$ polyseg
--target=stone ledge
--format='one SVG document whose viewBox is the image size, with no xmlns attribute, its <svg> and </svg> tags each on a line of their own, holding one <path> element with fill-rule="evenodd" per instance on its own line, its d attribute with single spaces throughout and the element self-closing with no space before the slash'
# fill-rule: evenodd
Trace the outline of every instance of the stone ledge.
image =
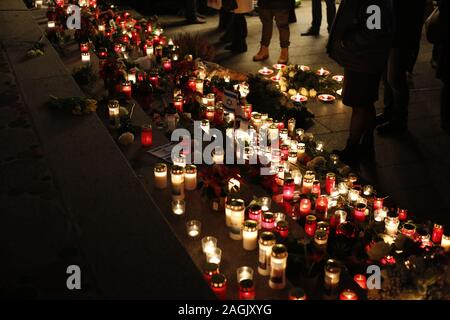
<svg viewBox="0 0 450 320">
<path fill-rule="evenodd" d="M 77 117 L 56 113 L 45 108 L 43 104 L 50 94 L 61 97 L 78 96 L 82 93 L 52 47 L 47 43 L 45 56 L 28 60 L 22 60 L 27 45 L 24 41 L 37 40 L 35 36 L 40 34 L 39 28 L 29 12 L 14 13 L 0 12 L 0 40 L 4 45 L 20 91 L 42 143 L 45 154 L 63 198 L 66 208 L 74 222 L 81 248 L 92 268 L 93 274 L 102 298 L 209 299 L 214 297 L 187 253 L 173 233 L 150 195 L 146 193 L 141 183 L 100 120 L 96 115 Z M 8 0 L 8 4 L 18 4 L 21 0 Z"/>
</svg>

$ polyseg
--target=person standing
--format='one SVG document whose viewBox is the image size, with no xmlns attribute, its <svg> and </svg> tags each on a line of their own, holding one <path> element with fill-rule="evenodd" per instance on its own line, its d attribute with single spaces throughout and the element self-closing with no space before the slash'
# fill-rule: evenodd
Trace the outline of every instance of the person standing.
<svg viewBox="0 0 450 320">
<path fill-rule="evenodd" d="M 197 0 L 185 0 L 185 12 L 186 20 L 188 24 L 203 24 L 207 22 L 203 19 L 204 17 L 199 14 L 197 10 Z"/>
<path fill-rule="evenodd" d="M 320 34 L 320 30 L 322 19 L 322 0 L 312 0 L 312 24 L 307 32 L 300 34 L 303 36 L 316 36 Z M 328 28 L 328 32 L 330 32 L 336 13 L 336 5 L 335 0 L 325 0 L 326 6 Z"/>
<path fill-rule="evenodd" d="M 286 64 L 289 58 L 289 54 L 288 50 L 290 43 L 289 14 L 290 16 L 291 0 L 258 0 L 258 4 L 259 14 L 262 25 L 261 46 L 259 52 L 253 57 L 253 61 L 262 61 L 269 58 L 269 48 L 273 31 L 273 20 L 275 19 L 277 27 L 279 32 L 281 52 L 278 61 L 281 64 Z"/>
<path fill-rule="evenodd" d="M 246 20 L 245 15 L 253 11 L 253 0 L 236 0 L 236 8 L 232 10 L 233 12 L 231 24 L 231 44 L 224 48 L 235 53 L 242 53 L 247 51 L 246 38 L 248 34 L 247 24 Z"/>
<path fill-rule="evenodd" d="M 408 72 L 413 69 L 420 46 L 426 4 L 426 0 L 415 0 L 407 3 L 403 0 L 394 0 L 394 5 L 396 24 L 396 30 L 394 42 L 390 52 L 386 70 L 383 76 L 384 90 L 384 112 L 378 115 L 376 121 L 378 125 L 377 132 L 382 135 L 390 135 L 405 132 L 407 128 L 409 97 Z"/>
<path fill-rule="evenodd" d="M 373 141 L 373 133 L 375 126 L 376 111 L 374 104 L 378 99 L 378 90 L 382 74 L 385 68 L 394 33 L 394 14 L 391 0 L 342 0 L 337 13 L 335 21 L 331 30 L 327 48 L 328 55 L 344 68 L 343 103 L 352 108 L 352 113 L 347 144 L 343 150 L 336 150 L 332 152 L 338 154 L 343 162 L 352 165 L 357 165 L 361 159 L 362 155 L 373 154 L 374 150 Z M 369 9 L 374 7 L 379 8 L 373 13 Z"/>
</svg>

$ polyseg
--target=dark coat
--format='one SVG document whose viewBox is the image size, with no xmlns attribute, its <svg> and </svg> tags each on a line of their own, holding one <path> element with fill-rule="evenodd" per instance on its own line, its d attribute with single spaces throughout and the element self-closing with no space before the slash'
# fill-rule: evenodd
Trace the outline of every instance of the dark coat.
<svg viewBox="0 0 450 320">
<path fill-rule="evenodd" d="M 443 42 L 438 45 L 439 55 L 438 62 L 437 75 L 440 79 L 446 83 L 450 83 L 450 0 L 439 1 L 439 19 L 442 23 L 442 33 L 441 38 Z"/>
<path fill-rule="evenodd" d="M 276 10 L 285 9 L 291 9 L 292 5 L 292 0 L 258 0 L 258 7 L 260 7 L 264 9 L 272 9 Z"/>
<path fill-rule="evenodd" d="M 384 71 L 389 51 L 392 45 L 395 28 L 395 21 L 392 0 L 342 0 L 337 13 L 330 35 L 327 47 L 327 51 L 330 57 L 343 67 L 356 72 L 375 73 L 379 73 Z M 367 20 L 372 15 L 367 13 L 367 8 L 371 5 L 376 5 L 380 8 L 381 14 L 381 28 L 372 30 L 367 27 Z"/>
</svg>

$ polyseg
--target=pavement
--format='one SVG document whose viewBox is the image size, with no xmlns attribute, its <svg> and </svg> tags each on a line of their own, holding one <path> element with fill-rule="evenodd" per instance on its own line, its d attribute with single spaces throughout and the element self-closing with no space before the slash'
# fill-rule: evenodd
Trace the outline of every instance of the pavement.
<svg viewBox="0 0 450 320">
<path fill-rule="evenodd" d="M 440 128 L 439 104 L 441 83 L 435 76 L 435 72 L 430 65 L 432 47 L 423 36 L 420 51 L 413 77 L 414 86 L 411 90 L 408 125 L 409 132 L 395 138 L 375 136 L 376 156 L 375 162 L 367 163 L 360 168 L 360 175 L 370 181 L 381 194 L 389 195 L 389 199 L 398 206 L 407 208 L 421 220 L 429 218 L 450 226 L 450 196 L 450 135 Z M 160 15 L 160 21 L 167 33 L 174 35 L 180 33 L 198 33 L 216 47 L 215 62 L 234 70 L 254 73 L 264 65 L 269 66 L 275 63 L 279 55 L 278 32 L 275 26 L 270 49 L 270 58 L 264 62 L 253 62 L 252 57 L 259 49 L 261 26 L 259 18 L 247 16 L 248 30 L 247 44 L 248 52 L 241 54 L 233 54 L 223 49 L 223 45 L 219 43 L 221 33 L 217 31 L 218 15 L 208 16 L 206 24 L 194 25 L 183 25 L 183 17 Z M 301 7 L 296 10 L 297 23 L 291 25 L 290 63 L 309 65 L 312 69 L 323 67 L 337 74 L 342 74 L 343 69 L 327 56 L 325 48 L 327 40 L 325 4 L 323 7 L 323 17 L 320 37 L 303 37 L 299 35 L 308 29 L 311 22 L 311 1 L 302 1 Z M 323 140 L 328 150 L 343 148 L 347 139 L 351 110 L 339 101 L 332 105 L 326 104 L 310 106 L 315 115 L 314 126 L 308 130 L 314 133 L 317 139 Z M 380 112 L 383 106 L 381 100 L 375 105 Z M 380 98 L 384 95 L 380 85 Z"/>
</svg>

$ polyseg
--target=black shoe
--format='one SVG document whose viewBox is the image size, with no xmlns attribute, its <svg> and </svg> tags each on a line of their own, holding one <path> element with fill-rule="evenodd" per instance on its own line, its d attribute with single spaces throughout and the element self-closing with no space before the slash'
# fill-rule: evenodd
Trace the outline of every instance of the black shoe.
<svg viewBox="0 0 450 320">
<path fill-rule="evenodd" d="M 385 112 L 384 112 L 377 115 L 376 116 L 376 126 L 382 125 L 392 120 L 392 116 Z"/>
<path fill-rule="evenodd" d="M 222 43 L 228 43 L 232 42 L 232 37 L 227 35 L 226 33 L 225 35 L 224 35 L 219 38 L 219 42 Z"/>
<path fill-rule="evenodd" d="M 232 51 L 234 53 L 242 53 L 247 51 L 247 45 L 245 44 L 237 46 L 237 45 L 230 44 L 230 45 L 225 46 L 224 49 L 227 50 Z"/>
<path fill-rule="evenodd" d="M 306 32 L 305 33 L 301 33 L 302 36 L 317 36 L 319 35 L 319 31 L 317 30 L 315 30 L 311 28 Z"/>
<path fill-rule="evenodd" d="M 352 167 L 356 167 L 359 166 L 360 162 L 360 157 L 361 153 L 360 146 L 358 145 L 352 146 L 348 145 L 342 150 L 333 150 L 332 153 L 338 155 L 341 162 Z"/>
<path fill-rule="evenodd" d="M 400 121 L 391 120 L 383 125 L 379 126 L 377 129 L 378 134 L 387 136 L 390 135 L 398 135 L 403 133 L 407 131 L 408 130 L 406 122 Z"/>
<path fill-rule="evenodd" d="M 206 21 L 198 18 L 197 19 L 191 20 L 186 20 L 187 24 L 202 24 L 206 23 Z"/>
</svg>

